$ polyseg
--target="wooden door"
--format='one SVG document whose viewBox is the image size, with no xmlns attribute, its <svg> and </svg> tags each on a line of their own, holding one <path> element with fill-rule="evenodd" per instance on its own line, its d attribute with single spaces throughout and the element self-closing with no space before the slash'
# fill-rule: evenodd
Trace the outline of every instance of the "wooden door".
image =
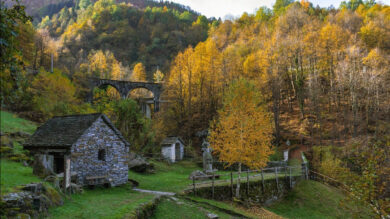
<svg viewBox="0 0 390 219">
<path fill-rule="evenodd" d="M 176 143 L 175 146 L 175 161 L 181 160 L 180 159 L 181 152 L 180 149 L 180 143 Z"/>
</svg>

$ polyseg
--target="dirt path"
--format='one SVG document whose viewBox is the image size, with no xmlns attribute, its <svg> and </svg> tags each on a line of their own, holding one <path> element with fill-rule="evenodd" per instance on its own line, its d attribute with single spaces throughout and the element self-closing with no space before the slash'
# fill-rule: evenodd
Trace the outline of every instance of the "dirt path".
<svg viewBox="0 0 390 219">
<path fill-rule="evenodd" d="M 135 191 L 137 191 L 142 193 L 146 193 L 158 195 L 163 196 L 174 196 L 177 194 L 175 193 L 170 192 L 156 191 L 150 190 L 146 190 L 135 188 L 132 189 Z"/>
</svg>

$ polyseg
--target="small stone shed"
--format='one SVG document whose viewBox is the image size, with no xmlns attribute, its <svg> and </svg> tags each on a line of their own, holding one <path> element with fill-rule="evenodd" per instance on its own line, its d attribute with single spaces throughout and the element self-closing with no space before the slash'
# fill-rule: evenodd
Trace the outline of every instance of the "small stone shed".
<svg viewBox="0 0 390 219">
<path fill-rule="evenodd" d="M 170 136 L 170 137 L 165 138 L 161 143 L 162 156 L 172 162 L 175 162 L 183 159 L 184 155 L 184 141 L 179 137 Z"/>
<path fill-rule="evenodd" d="M 30 151 L 35 156 L 35 162 L 39 162 L 41 165 L 34 165 L 34 173 L 42 172 L 42 169 L 53 174 L 64 173 L 64 188 L 70 187 L 70 175 L 74 176 L 77 184 L 83 185 L 109 184 L 112 186 L 128 183 L 128 167 L 127 160 L 129 152 L 129 144 L 124 138 L 120 132 L 104 114 L 88 114 L 86 115 L 75 115 L 54 117 L 38 128 L 34 134 L 24 143 L 24 148 Z"/>
</svg>

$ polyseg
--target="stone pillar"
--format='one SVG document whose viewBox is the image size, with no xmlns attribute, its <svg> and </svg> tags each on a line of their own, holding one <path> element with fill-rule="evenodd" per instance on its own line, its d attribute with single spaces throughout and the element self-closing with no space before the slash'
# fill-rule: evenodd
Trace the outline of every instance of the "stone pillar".
<svg viewBox="0 0 390 219">
<path fill-rule="evenodd" d="M 145 104 L 145 117 L 150 119 L 151 117 L 151 112 L 150 105 L 146 103 Z"/>
<path fill-rule="evenodd" d="M 160 103 L 158 99 L 155 99 L 154 102 L 154 112 L 158 112 L 160 109 Z"/>
<path fill-rule="evenodd" d="M 66 193 L 68 188 L 70 187 L 71 179 L 71 173 L 70 169 L 71 169 L 70 165 L 71 165 L 70 159 L 70 155 L 69 154 L 65 154 L 64 157 L 64 176 L 63 185 L 64 193 Z"/>
</svg>

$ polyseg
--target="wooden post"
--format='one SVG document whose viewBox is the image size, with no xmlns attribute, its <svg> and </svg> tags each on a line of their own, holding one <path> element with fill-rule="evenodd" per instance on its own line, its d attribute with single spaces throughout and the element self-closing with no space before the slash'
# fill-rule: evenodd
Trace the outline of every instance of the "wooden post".
<svg viewBox="0 0 390 219">
<path fill-rule="evenodd" d="M 278 181 L 278 167 L 275 167 L 275 172 L 276 182 L 277 190 L 279 190 Z"/>
<path fill-rule="evenodd" d="M 215 174 L 213 170 L 212 175 L 212 199 L 214 199 L 214 192 L 215 194 L 214 187 Z"/>
<path fill-rule="evenodd" d="M 264 194 L 265 187 L 264 180 L 263 169 L 261 169 L 262 185 L 262 191 Z"/>
<path fill-rule="evenodd" d="M 284 171 L 285 169 L 284 173 L 285 171 L 285 180 L 287 180 L 287 166 L 285 166 Z M 290 168 L 290 167 L 289 166 L 289 168 Z"/>
<path fill-rule="evenodd" d="M 193 190 L 194 196 L 196 196 L 196 192 L 195 181 L 195 176 L 193 176 Z"/>
<path fill-rule="evenodd" d="M 305 163 L 305 177 L 307 181 L 308 179 L 308 170 L 307 163 Z"/>
<path fill-rule="evenodd" d="M 231 197 L 233 198 L 234 197 L 234 193 L 233 182 L 233 172 L 231 172 Z"/>
<path fill-rule="evenodd" d="M 249 196 L 249 168 L 247 171 L 247 199 Z"/>
<path fill-rule="evenodd" d="M 290 184 L 290 188 L 292 188 L 292 180 L 291 171 L 291 167 L 289 167 L 289 172 Z"/>
</svg>

